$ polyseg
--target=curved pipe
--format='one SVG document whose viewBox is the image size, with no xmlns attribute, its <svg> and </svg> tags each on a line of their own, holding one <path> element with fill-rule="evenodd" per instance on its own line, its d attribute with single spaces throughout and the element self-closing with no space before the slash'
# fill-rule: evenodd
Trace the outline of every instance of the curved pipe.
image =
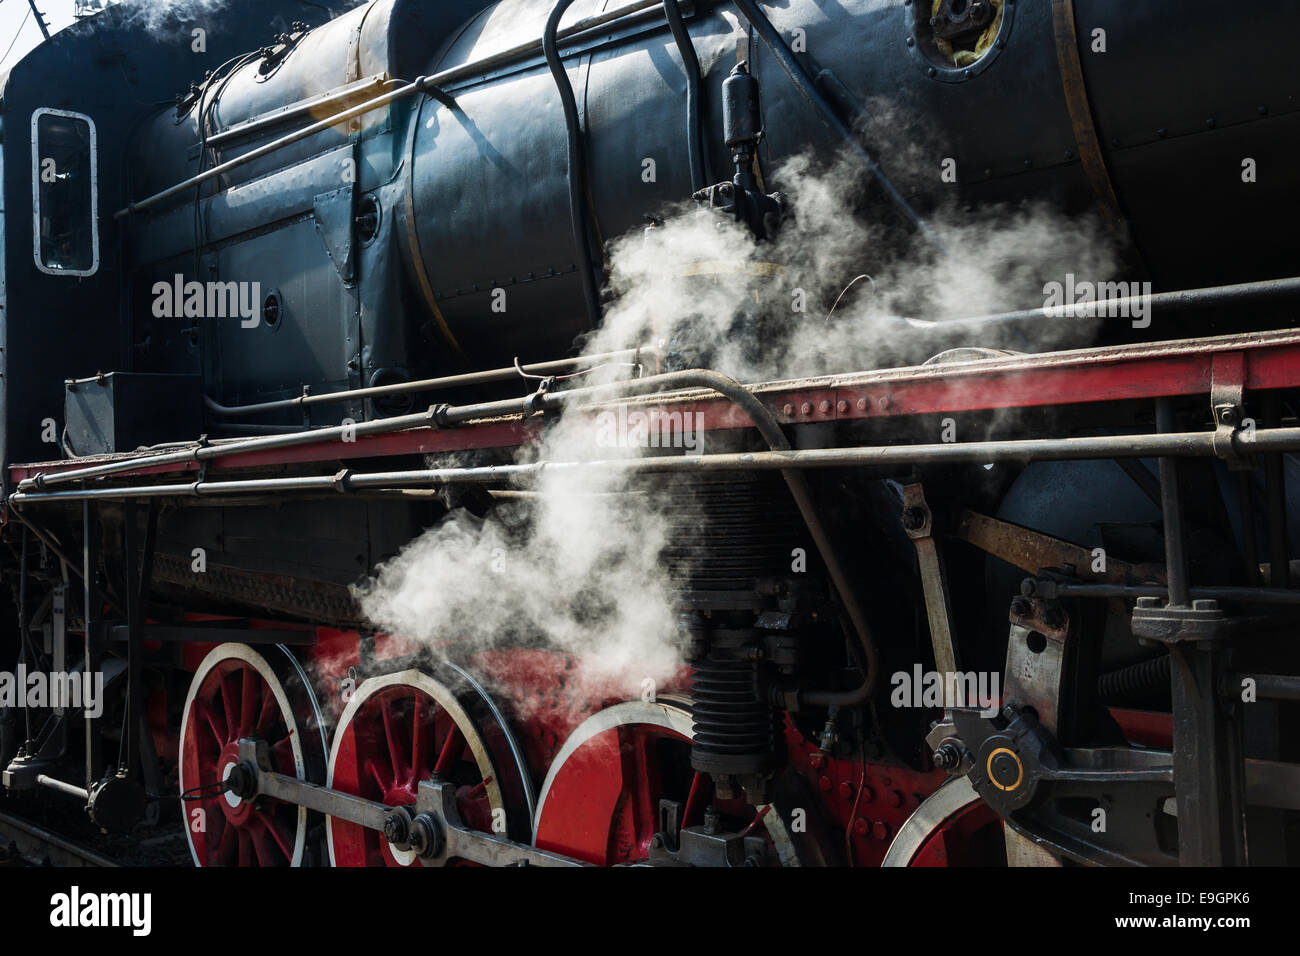
<svg viewBox="0 0 1300 956">
<path fill-rule="evenodd" d="M 804 99 L 814 110 L 822 121 L 837 135 L 862 163 L 896 209 L 933 247 L 943 253 L 944 247 L 931 227 L 915 210 L 840 118 L 806 72 L 782 37 L 755 0 L 733 0 L 738 12 L 750 24 Z"/>
<path fill-rule="evenodd" d="M 863 608 L 817 512 L 807 479 L 800 469 L 781 469 L 780 473 L 811 536 L 851 625 L 861 652 L 860 664 L 866 670 L 864 683 L 850 692 L 818 691 L 801 693 L 800 698 L 808 704 L 854 706 L 864 703 L 874 692 L 879 676 L 879 654 Z M 736 380 L 713 370 L 686 370 L 649 377 L 631 382 L 580 390 L 588 397 L 601 390 L 616 388 L 620 394 L 630 396 L 644 393 L 693 388 L 707 388 L 725 397 L 748 416 L 761 436 L 773 452 L 789 452 L 793 450 L 777 418 L 763 402 Z M 555 393 L 546 399 L 561 399 L 574 393 Z"/>
<path fill-rule="evenodd" d="M 701 119 L 700 66 L 693 42 L 685 26 L 678 0 L 663 0 L 665 15 L 682 60 L 687 82 L 686 108 L 687 112 L 687 144 L 693 193 L 708 187 Z"/>
<path fill-rule="evenodd" d="M 575 0 L 558 0 L 549 17 L 543 35 L 543 52 L 561 99 L 567 134 L 567 175 L 571 229 L 582 280 L 585 304 L 593 327 L 599 323 L 601 315 L 596 275 L 591 253 L 586 200 L 586 165 L 579 114 L 573 88 L 558 52 L 557 39 L 560 19 Z"/>
</svg>

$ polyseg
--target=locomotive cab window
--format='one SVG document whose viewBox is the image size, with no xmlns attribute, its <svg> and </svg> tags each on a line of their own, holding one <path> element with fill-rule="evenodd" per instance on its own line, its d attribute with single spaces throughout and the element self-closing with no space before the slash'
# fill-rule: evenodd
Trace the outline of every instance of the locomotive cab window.
<svg viewBox="0 0 1300 956">
<path fill-rule="evenodd" d="M 96 131 L 93 121 L 86 115 L 51 109 L 39 109 L 32 116 L 32 136 L 35 263 L 42 272 L 58 275 L 88 276 L 96 273 L 99 257 L 97 206 Z"/>
</svg>

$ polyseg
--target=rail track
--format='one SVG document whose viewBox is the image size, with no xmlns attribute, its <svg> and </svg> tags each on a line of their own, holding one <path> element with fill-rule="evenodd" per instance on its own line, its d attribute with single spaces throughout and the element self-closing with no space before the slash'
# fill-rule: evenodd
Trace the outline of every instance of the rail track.
<svg viewBox="0 0 1300 956">
<path fill-rule="evenodd" d="M 71 841 L 44 827 L 9 813 L 0 812 L 0 866 L 118 867 L 118 862 L 94 850 Z"/>
</svg>

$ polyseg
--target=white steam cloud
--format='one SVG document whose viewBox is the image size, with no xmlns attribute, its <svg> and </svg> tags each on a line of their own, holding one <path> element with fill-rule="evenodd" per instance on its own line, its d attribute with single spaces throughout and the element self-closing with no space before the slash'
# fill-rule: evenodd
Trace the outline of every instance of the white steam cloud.
<svg viewBox="0 0 1300 956">
<path fill-rule="evenodd" d="M 507 500 L 481 519 L 461 508 L 430 529 L 378 569 L 375 578 L 355 591 L 363 611 L 374 624 L 434 647 L 448 641 L 457 645 L 457 655 L 518 643 L 571 652 L 579 659 L 575 679 L 583 692 L 599 696 L 638 696 L 646 679 L 661 687 L 681 666 L 668 577 L 659 557 L 666 542 L 666 523 L 655 498 L 607 477 L 571 471 L 544 471 L 526 498 Z M 591 426 L 561 420 L 548 435 L 539 452 L 552 459 L 595 456 Z M 629 450 L 599 448 L 600 457 L 611 457 Z"/>
<path fill-rule="evenodd" d="M 774 242 L 756 243 L 741 226 L 690 202 L 667 212 L 664 225 L 611 243 L 606 321 L 583 345 L 588 354 L 662 341 L 688 367 L 703 363 L 748 382 L 869 369 L 897 360 L 900 336 L 917 330 L 903 316 L 942 320 L 1042 305 L 1044 284 L 1070 272 L 1107 279 L 1117 266 L 1115 253 L 1094 220 L 1068 220 L 1044 205 L 938 211 L 930 221 L 950 254 L 942 257 L 913 242 L 886 254 L 884 227 L 851 212 L 863 184 L 847 160 L 821 169 L 807 156 L 786 161 L 771 182 L 787 195 L 793 215 Z M 580 680 L 610 696 L 636 696 L 646 677 L 661 685 L 683 666 L 669 578 L 660 557 L 671 527 L 672 495 L 646 493 L 619 479 L 569 470 L 543 473 L 532 497 L 498 507 L 481 520 L 459 509 L 411 543 L 355 592 L 364 614 L 381 629 L 414 637 L 433 648 L 450 641 L 466 652 L 531 641 L 580 656 Z M 560 419 L 539 446 L 522 451 L 521 457 L 572 461 L 642 452 L 596 447 L 590 419 Z M 1038 349 L 1085 343 L 1093 327 L 1082 320 L 1045 321 L 1036 335 Z M 930 151 L 914 148 L 902 158 L 937 169 Z"/>
</svg>

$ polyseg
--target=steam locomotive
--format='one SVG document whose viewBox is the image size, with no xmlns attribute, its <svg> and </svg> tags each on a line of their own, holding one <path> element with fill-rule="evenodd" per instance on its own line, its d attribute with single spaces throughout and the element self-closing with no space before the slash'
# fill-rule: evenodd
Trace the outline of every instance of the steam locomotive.
<svg viewBox="0 0 1300 956">
<path fill-rule="evenodd" d="M 1123 3 L 1118 0 L 609 0 L 231 0 L 216 10 L 125 1 L 52 37 L 3 78 L 3 600 L 0 791 L 14 813 L 54 812 L 114 833 L 181 832 L 194 865 L 1206 865 L 1290 863 L 1300 850 L 1295 558 L 1300 342 L 1293 243 L 1278 234 L 1299 189 L 1300 106 L 1286 41 L 1298 4 Z M 536 546 L 504 577 L 459 574 L 436 529 L 510 527 L 536 542 L 558 475 L 579 476 L 574 535 L 630 539 L 662 572 L 664 601 L 619 620 L 630 633 L 668 616 L 681 666 L 650 680 L 635 661 L 613 683 L 587 680 L 586 638 L 559 644 L 514 604 L 543 606 L 593 636 L 613 626 L 598 559 L 576 585 Z M 1125 293 L 1081 303 L 1003 302 L 962 315 L 872 314 L 868 286 L 920 263 L 937 285 L 981 275 L 1006 292 L 997 235 L 945 228 L 1029 205 L 1104 245 Z M 663 249 L 661 334 L 616 341 L 608 319 L 624 306 L 616 249 Z M 757 381 L 723 359 L 735 347 L 847 335 L 872 342 L 874 365 L 830 349 L 808 373 Z M 432 636 L 384 626 L 365 599 L 388 566 L 408 569 L 405 588 L 455 604 Z M 556 441 L 608 415 L 663 424 L 664 442 L 620 453 Z M 680 221 L 704 222 L 710 256 L 693 255 L 672 237 Z M 819 164 L 835 213 L 818 206 L 798 163 Z M 1030 288 L 1080 288 L 1065 268 L 1032 274 Z M 846 250 L 829 228 L 851 222 L 866 247 Z M 433 540 L 434 564 L 409 563 L 414 546 Z M 709 304 L 686 322 L 673 310 L 690 298 Z M 683 422 L 708 437 L 692 453 Z"/>
</svg>

